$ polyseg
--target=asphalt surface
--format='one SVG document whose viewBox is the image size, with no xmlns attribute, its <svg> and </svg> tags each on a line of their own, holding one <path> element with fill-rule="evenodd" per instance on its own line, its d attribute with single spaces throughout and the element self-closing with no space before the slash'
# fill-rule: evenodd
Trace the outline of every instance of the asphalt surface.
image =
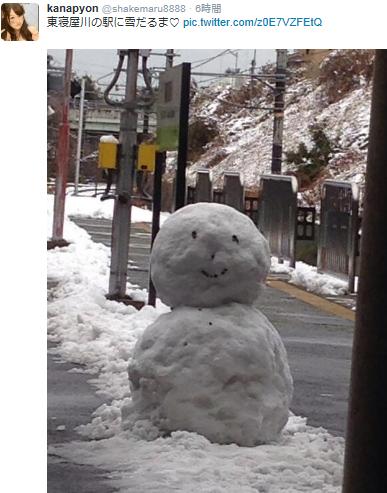
<svg viewBox="0 0 387 493">
<path fill-rule="evenodd" d="M 142 288 L 148 288 L 149 278 L 149 259 L 151 239 L 151 230 L 148 223 L 135 223 L 131 226 L 130 237 L 128 272 L 128 278 L 132 284 L 138 285 Z M 111 243 L 111 221 L 106 219 L 71 218 L 75 223 L 88 231 L 93 241 L 102 243 L 110 247 Z"/>
<path fill-rule="evenodd" d="M 353 322 L 326 312 L 300 300 L 291 294 L 267 287 L 262 294 L 257 305 L 263 311 L 280 333 L 288 353 L 289 362 L 294 381 L 294 393 L 291 409 L 295 414 L 307 417 L 309 425 L 325 427 L 334 435 L 345 436 L 353 326 Z M 75 366 L 56 362 L 49 354 L 48 371 L 48 444 L 80 439 L 74 430 L 77 425 L 89 422 L 91 414 L 101 403 L 88 381 L 89 377 L 78 373 L 68 373 L 69 368 Z M 60 463 L 55 456 L 48 456 L 48 493 L 109 493 L 113 491 L 103 481 L 109 474 L 95 469 L 68 463 Z M 131 283 L 144 288 L 148 288 L 148 262 L 150 246 L 150 233 L 148 225 L 135 225 L 131 229 L 131 235 L 129 252 L 128 277 Z M 110 245 L 111 222 L 103 219 L 76 219 L 75 222 L 87 230 L 94 241 Z M 56 429 L 63 424 L 65 429 Z"/>
<path fill-rule="evenodd" d="M 345 434 L 353 333 L 353 322 L 329 314 L 276 289 L 266 288 L 259 301 L 258 306 L 278 330 L 287 350 L 291 372 L 294 380 L 294 393 L 291 409 L 295 414 L 307 417 L 309 425 L 325 427 L 333 434 L 341 436 Z"/>
<path fill-rule="evenodd" d="M 90 422 L 91 413 L 104 402 L 98 398 L 88 381 L 91 376 L 80 373 L 70 373 L 69 371 L 78 365 L 58 362 L 53 356 L 49 355 L 48 360 L 48 394 L 47 403 L 48 407 L 47 424 L 47 440 L 49 445 L 82 439 L 75 429 L 78 425 Z M 109 473 L 93 467 L 64 462 L 51 453 L 48 457 L 47 470 L 47 493 L 111 493 L 115 491 L 109 487 L 105 481 Z"/>
</svg>

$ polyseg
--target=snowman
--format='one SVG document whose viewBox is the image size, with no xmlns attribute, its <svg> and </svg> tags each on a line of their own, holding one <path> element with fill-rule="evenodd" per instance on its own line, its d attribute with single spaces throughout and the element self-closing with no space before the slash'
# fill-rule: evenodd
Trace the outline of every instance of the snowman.
<svg viewBox="0 0 387 493">
<path fill-rule="evenodd" d="M 156 237 L 151 256 L 151 275 L 159 297 L 173 310 L 162 315 L 146 329 L 135 346 L 133 358 L 129 365 L 129 379 L 133 400 L 124 413 L 127 423 L 149 422 L 161 437 L 179 429 L 199 433 L 213 442 L 224 444 L 235 443 L 241 446 L 252 446 L 277 440 L 287 421 L 293 387 L 285 349 L 277 331 L 255 305 L 261 288 L 269 271 L 270 259 L 268 244 L 251 219 L 229 206 L 213 203 L 198 203 L 181 208 L 169 217 Z"/>
</svg>

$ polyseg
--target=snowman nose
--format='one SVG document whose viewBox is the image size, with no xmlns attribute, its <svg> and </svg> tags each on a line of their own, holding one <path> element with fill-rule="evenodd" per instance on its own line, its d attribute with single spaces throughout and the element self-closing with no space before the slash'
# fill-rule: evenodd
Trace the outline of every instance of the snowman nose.
<svg viewBox="0 0 387 493">
<path fill-rule="evenodd" d="M 214 259 L 215 257 L 215 253 L 211 255 L 211 259 Z"/>
</svg>

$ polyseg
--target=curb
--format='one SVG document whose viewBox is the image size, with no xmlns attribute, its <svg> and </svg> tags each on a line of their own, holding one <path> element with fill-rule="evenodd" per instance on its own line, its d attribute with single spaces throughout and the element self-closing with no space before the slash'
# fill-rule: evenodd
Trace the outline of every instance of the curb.
<svg viewBox="0 0 387 493">
<path fill-rule="evenodd" d="M 267 286 L 277 289 L 293 296 L 300 300 L 318 308 L 326 312 L 351 321 L 355 321 L 356 311 L 349 307 L 344 305 L 338 301 L 339 299 L 324 297 L 307 291 L 298 286 L 291 284 L 286 280 L 270 276 L 267 278 Z"/>
</svg>

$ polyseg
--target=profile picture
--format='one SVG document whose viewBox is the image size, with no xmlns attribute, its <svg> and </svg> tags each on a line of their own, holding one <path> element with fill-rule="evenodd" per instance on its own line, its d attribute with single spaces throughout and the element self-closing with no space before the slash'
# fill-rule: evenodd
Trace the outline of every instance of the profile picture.
<svg viewBox="0 0 387 493">
<path fill-rule="evenodd" d="M 38 40 L 39 36 L 38 28 L 39 24 L 39 8 L 38 4 L 32 3 L 3 3 L 1 6 L 1 39 L 4 41 L 34 41 Z"/>
</svg>

